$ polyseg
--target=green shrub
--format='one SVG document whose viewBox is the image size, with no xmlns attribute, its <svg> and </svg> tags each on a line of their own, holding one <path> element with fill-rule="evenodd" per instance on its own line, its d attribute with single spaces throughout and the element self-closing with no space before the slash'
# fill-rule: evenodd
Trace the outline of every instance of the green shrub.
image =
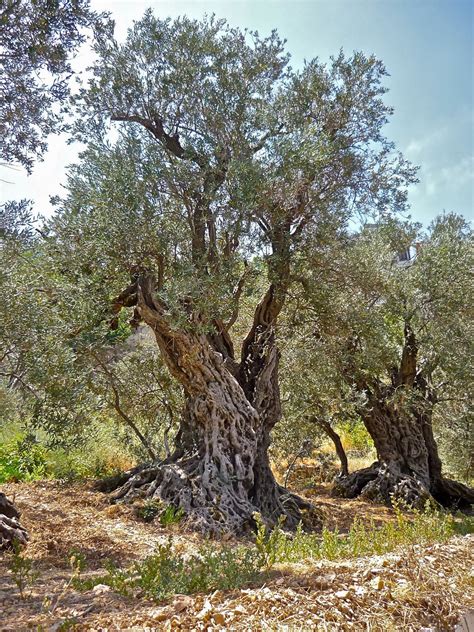
<svg viewBox="0 0 474 632">
<path fill-rule="evenodd" d="M 265 569 L 270 569 L 275 563 L 278 557 L 278 553 L 285 545 L 286 537 L 281 528 L 284 521 L 284 516 L 280 516 L 279 520 L 275 528 L 268 530 L 259 513 L 255 513 L 254 517 L 257 527 L 255 546 L 258 554 L 259 566 Z"/>
<path fill-rule="evenodd" d="M 37 442 L 36 438 L 30 434 L 18 436 L 14 439 L 0 447 L 0 483 L 16 481 L 29 481 L 44 478 L 48 475 L 47 450 Z"/>
<path fill-rule="evenodd" d="M 153 522 L 154 518 L 158 516 L 162 508 L 162 504 L 158 501 L 152 500 L 148 500 L 141 506 L 136 509 L 136 514 L 138 517 L 146 522 Z"/>
<path fill-rule="evenodd" d="M 167 527 L 171 525 L 179 523 L 183 518 L 185 513 L 183 509 L 179 507 L 177 508 L 172 505 L 168 505 L 162 512 L 159 518 L 160 523 L 163 527 Z"/>
<path fill-rule="evenodd" d="M 404 508 L 399 504 L 395 506 L 395 520 L 378 527 L 372 522 L 367 525 L 356 519 L 347 534 L 342 535 L 335 531 L 323 530 L 321 535 L 304 533 L 299 527 L 294 535 L 283 534 L 279 526 L 269 535 L 264 526 L 259 526 L 258 538 L 266 542 L 265 559 L 273 562 L 298 562 L 314 559 L 325 559 L 334 560 L 388 553 L 400 545 L 429 544 L 435 542 L 444 542 L 457 533 L 469 533 L 474 531 L 474 518 L 460 514 L 456 517 L 449 513 L 438 509 L 427 503 L 423 511 L 404 512 Z"/>
<path fill-rule="evenodd" d="M 173 505 L 165 505 L 161 502 L 156 500 L 148 499 L 144 504 L 137 508 L 135 513 L 138 517 L 146 522 L 151 522 L 158 516 L 160 524 L 165 528 L 180 522 L 184 516 L 185 512 L 182 508 L 178 508 Z"/>
<path fill-rule="evenodd" d="M 341 436 L 346 451 L 355 450 L 364 453 L 369 452 L 373 447 L 373 442 L 362 421 L 358 420 L 357 421 L 350 420 L 346 421 L 340 422 L 337 425 L 337 429 Z"/>
<path fill-rule="evenodd" d="M 13 542 L 13 551 L 9 562 L 8 567 L 12 575 L 13 580 L 19 590 L 21 599 L 25 599 L 28 595 L 26 592 L 26 588 L 33 585 L 39 575 L 39 573 L 33 569 L 33 560 L 24 556 L 22 550 L 21 545 L 17 542 Z"/>
<path fill-rule="evenodd" d="M 140 595 L 158 601 L 164 600 L 175 594 L 186 594 L 238 588 L 251 582 L 260 576 L 259 556 L 256 549 L 242 546 L 217 550 L 208 546 L 202 547 L 196 555 L 184 556 L 173 550 L 171 538 L 167 543 L 158 547 L 155 554 L 140 562 L 135 563 L 129 569 L 121 569 L 109 562 L 106 566 L 106 574 L 92 579 L 77 582 L 76 586 L 87 590 L 98 584 L 107 584 L 115 591 L 126 596 Z"/>
<path fill-rule="evenodd" d="M 264 580 L 267 572 L 276 563 L 300 562 L 321 559 L 333 560 L 387 553 L 399 546 L 443 542 L 456 533 L 465 533 L 474 531 L 474 518 L 460 515 L 456 517 L 427 505 L 424 511 L 416 511 L 409 514 L 403 512 L 400 506 L 396 507 L 396 520 L 379 527 L 373 524 L 365 525 L 356 519 L 347 534 L 342 535 L 335 531 L 323 530 L 322 534 L 305 534 L 300 525 L 294 534 L 289 535 L 282 530 L 282 520 L 272 531 L 265 526 L 259 515 L 255 514 L 257 528 L 255 546 L 217 547 L 208 545 L 201 548 L 196 555 L 185 556 L 172 549 L 172 540 L 158 547 L 155 554 L 124 569 L 110 562 L 105 565 L 106 574 L 86 580 L 76 578 L 73 583 L 78 589 L 87 590 L 98 584 L 105 584 L 125 596 L 141 596 L 160 602 L 176 594 L 188 594 L 240 588 L 258 580 Z"/>
</svg>

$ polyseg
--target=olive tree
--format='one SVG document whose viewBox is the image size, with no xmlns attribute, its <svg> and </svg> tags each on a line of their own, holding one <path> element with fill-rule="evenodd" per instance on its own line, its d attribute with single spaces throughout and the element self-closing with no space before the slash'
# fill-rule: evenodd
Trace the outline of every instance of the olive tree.
<svg viewBox="0 0 474 632">
<path fill-rule="evenodd" d="M 315 278 L 314 272 L 307 277 L 307 289 L 313 316 L 301 337 L 312 358 L 307 379 L 322 374 L 317 359 L 323 354 L 334 375 L 333 386 L 339 391 L 341 401 L 351 405 L 362 419 L 376 447 L 378 460 L 373 466 L 339 478 L 336 485 L 338 492 L 350 497 L 358 495 L 390 502 L 393 496 L 400 497 L 411 503 L 422 504 L 430 495 L 445 506 L 466 506 L 474 501 L 474 490 L 444 477 L 435 436 L 434 419 L 442 434 L 460 424 L 453 418 L 454 404 L 465 403 L 472 388 L 471 344 L 472 336 L 472 234 L 464 219 L 454 214 L 437 217 L 427 233 L 419 235 L 419 227 L 399 224 L 369 226 L 353 237 L 333 260 L 333 274 Z M 416 242 L 417 254 L 407 261 L 400 260 L 399 254 Z"/>
<path fill-rule="evenodd" d="M 186 395 L 174 452 L 164 463 L 143 469 L 114 494 L 117 499 L 143 492 L 183 508 L 192 526 L 210 533 L 241 532 L 249 527 L 257 510 L 270 524 L 283 514 L 289 527 L 296 526 L 307 503 L 278 486 L 269 465 L 270 432 L 281 417 L 278 371 L 279 357 L 275 334 L 278 318 L 293 283 L 293 263 L 308 230 L 314 232 L 326 217 L 343 226 L 354 213 L 390 214 L 406 208 L 406 186 L 415 179 L 414 171 L 382 133 L 391 109 L 383 102 L 385 66 L 373 57 L 358 52 L 348 57 L 341 53 L 325 65 L 314 59 L 297 72 L 289 67 L 284 45 L 275 32 L 268 37 L 234 28 L 215 18 L 159 20 L 149 11 L 130 29 L 123 45 L 106 36 L 97 38 L 91 78 L 77 100 L 76 136 L 87 144 L 80 163 L 70 171 L 67 196 L 58 203 L 58 212 L 50 226 L 51 254 L 62 274 L 83 287 L 101 304 L 100 319 L 109 308 L 111 327 L 124 309 L 132 311 L 132 323 L 144 322 L 151 328 L 165 364 Z M 254 262 L 264 260 L 260 281 L 264 293 L 253 307 L 248 329 L 242 338 L 235 340 L 240 305 Z"/>
</svg>

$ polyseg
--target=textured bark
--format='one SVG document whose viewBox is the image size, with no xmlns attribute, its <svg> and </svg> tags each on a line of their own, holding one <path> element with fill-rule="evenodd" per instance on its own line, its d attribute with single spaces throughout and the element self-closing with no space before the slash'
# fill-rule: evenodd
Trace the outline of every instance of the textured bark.
<svg viewBox="0 0 474 632">
<path fill-rule="evenodd" d="M 441 463 L 432 430 L 431 415 L 428 409 L 420 411 L 418 407 L 410 411 L 398 410 L 385 401 L 381 392 L 378 398 L 369 404 L 370 412 L 365 412 L 363 420 L 377 450 L 378 461 L 370 467 L 346 476 L 339 477 L 335 484 L 334 493 L 348 497 L 362 496 L 366 498 L 390 504 L 396 497 L 413 506 L 422 507 L 429 498 L 433 498 L 444 506 L 464 508 L 474 503 L 474 490 L 453 481 L 449 481 L 442 476 Z"/>
<path fill-rule="evenodd" d="M 226 344 L 227 352 L 215 351 L 215 338 L 187 331 L 171 329 L 164 315 L 165 309 L 155 297 L 153 279 L 145 275 L 138 278 L 132 291 L 136 294 L 136 307 L 141 317 L 153 330 L 163 358 L 171 372 L 183 385 L 186 395 L 186 407 L 177 439 L 175 453 L 158 465 L 154 464 L 137 472 L 113 494 L 113 500 L 126 500 L 141 494 L 184 509 L 189 526 L 209 534 L 242 533 L 254 525 L 254 512 L 260 512 L 267 523 L 272 525 L 283 513 L 289 527 L 295 526 L 301 517 L 300 508 L 306 504 L 278 486 L 269 467 L 267 451 L 270 439 L 269 433 L 280 413 L 280 406 L 277 379 L 278 356 L 272 327 L 256 328 L 252 335 L 253 347 L 249 344 L 247 351 L 249 373 L 243 381 L 249 388 L 248 393 L 234 376 L 235 365 L 230 366 L 231 348 Z M 219 345 L 226 341 L 218 330 L 216 334 Z"/>
<path fill-rule="evenodd" d="M 410 322 L 406 321 L 404 329 L 404 342 L 399 365 L 392 370 L 390 385 L 374 380 L 369 384 L 351 368 L 345 373 L 351 380 L 355 379 L 359 388 L 367 397 L 367 405 L 359 411 L 377 451 L 378 462 L 369 467 L 349 475 L 339 477 L 334 486 L 334 493 L 348 497 L 362 496 L 390 504 L 394 498 L 399 498 L 411 505 L 420 507 L 424 505 L 427 499 L 433 498 L 446 507 L 464 508 L 471 507 L 474 502 L 474 489 L 442 477 L 442 466 L 433 432 L 432 415 L 436 397 L 430 388 L 428 379 L 418 367 L 418 344 Z"/>
<path fill-rule="evenodd" d="M 286 517 L 285 524 L 286 528 L 293 528 L 302 520 L 309 529 L 320 526 L 320 517 L 315 508 L 277 483 L 271 468 L 268 451 L 271 443 L 271 431 L 281 418 L 281 405 L 278 372 L 280 355 L 276 344 L 275 327 L 276 319 L 283 305 L 283 294 L 272 285 L 261 300 L 255 311 L 253 326 L 243 344 L 240 368 L 238 379 L 248 400 L 258 413 L 257 448 L 254 470 L 254 484 L 250 494 L 252 501 L 258 508 L 259 512 L 271 522 L 276 521 L 281 514 Z"/>
<path fill-rule="evenodd" d="M 20 513 L 13 503 L 2 493 L 0 493 L 0 551 L 13 548 L 14 544 L 22 545 L 26 545 L 28 540 L 28 535 L 26 529 L 19 523 Z"/>
</svg>

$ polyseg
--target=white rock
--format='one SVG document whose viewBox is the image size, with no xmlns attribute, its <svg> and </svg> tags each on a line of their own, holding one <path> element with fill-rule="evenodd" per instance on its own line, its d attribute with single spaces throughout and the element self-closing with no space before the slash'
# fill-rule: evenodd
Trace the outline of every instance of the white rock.
<svg viewBox="0 0 474 632">
<path fill-rule="evenodd" d="M 95 593 L 98 594 L 102 594 L 107 592 L 111 590 L 110 586 L 103 584 L 98 584 L 91 590 Z"/>
</svg>

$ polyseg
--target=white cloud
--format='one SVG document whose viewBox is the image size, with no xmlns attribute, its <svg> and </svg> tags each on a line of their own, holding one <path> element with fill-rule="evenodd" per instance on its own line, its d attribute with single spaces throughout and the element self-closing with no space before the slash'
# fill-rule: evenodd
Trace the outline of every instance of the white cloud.
<svg viewBox="0 0 474 632">
<path fill-rule="evenodd" d="M 442 168 L 440 175 L 442 182 L 452 186 L 462 186 L 474 180 L 474 156 L 467 156 L 452 166 Z"/>
<path fill-rule="evenodd" d="M 425 152 L 448 137 L 450 126 L 446 125 L 439 128 L 420 138 L 411 140 L 405 151 L 406 155 L 412 158 Z"/>
</svg>

